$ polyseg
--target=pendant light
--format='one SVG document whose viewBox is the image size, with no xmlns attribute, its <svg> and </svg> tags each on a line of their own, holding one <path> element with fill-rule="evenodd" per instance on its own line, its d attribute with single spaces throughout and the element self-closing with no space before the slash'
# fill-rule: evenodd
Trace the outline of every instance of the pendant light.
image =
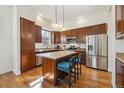
<svg viewBox="0 0 124 93">
<path fill-rule="evenodd" d="M 58 26 L 57 21 L 57 5 L 55 5 L 55 27 L 57 27 Z"/>
<path fill-rule="evenodd" d="M 63 26 L 62 30 L 65 30 L 65 16 L 64 5 L 63 6 Z"/>
</svg>

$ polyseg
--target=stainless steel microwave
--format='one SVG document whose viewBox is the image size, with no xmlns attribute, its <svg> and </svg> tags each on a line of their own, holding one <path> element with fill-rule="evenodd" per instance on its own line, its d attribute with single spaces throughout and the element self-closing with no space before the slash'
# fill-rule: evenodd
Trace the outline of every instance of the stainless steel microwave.
<svg viewBox="0 0 124 93">
<path fill-rule="evenodd" d="M 68 44 L 71 43 L 76 43 L 76 37 L 67 37 L 67 40 L 66 40 Z"/>
</svg>

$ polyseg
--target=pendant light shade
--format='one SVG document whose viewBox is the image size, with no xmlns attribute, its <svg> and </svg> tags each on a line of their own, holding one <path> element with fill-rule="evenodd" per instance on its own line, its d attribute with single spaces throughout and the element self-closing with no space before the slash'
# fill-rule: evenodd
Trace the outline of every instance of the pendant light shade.
<svg viewBox="0 0 124 93">
<path fill-rule="evenodd" d="M 62 30 L 65 30 L 65 8 L 63 4 L 63 26 Z"/>
</svg>

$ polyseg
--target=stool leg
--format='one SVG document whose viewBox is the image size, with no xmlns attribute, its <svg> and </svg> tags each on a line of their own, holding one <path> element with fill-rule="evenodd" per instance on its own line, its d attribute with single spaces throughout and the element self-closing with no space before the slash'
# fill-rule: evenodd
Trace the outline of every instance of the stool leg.
<svg viewBox="0 0 124 93">
<path fill-rule="evenodd" d="M 69 89 L 71 87 L 70 80 L 70 73 L 68 73 L 68 81 Z"/>
<path fill-rule="evenodd" d="M 81 62 L 80 64 L 80 76 L 81 74 Z"/>
<path fill-rule="evenodd" d="M 76 82 L 77 78 L 76 80 L 77 74 L 77 68 L 75 64 L 74 69 L 74 81 L 76 85 Z"/>
<path fill-rule="evenodd" d="M 78 73 L 79 67 L 77 63 L 77 73 L 76 71 L 77 75 L 77 81 L 79 78 L 79 71 Z"/>
<path fill-rule="evenodd" d="M 59 71 L 60 70 L 56 69 L 56 78 L 55 85 L 59 84 L 58 83 L 57 80 L 58 82 L 59 75 Z"/>
</svg>

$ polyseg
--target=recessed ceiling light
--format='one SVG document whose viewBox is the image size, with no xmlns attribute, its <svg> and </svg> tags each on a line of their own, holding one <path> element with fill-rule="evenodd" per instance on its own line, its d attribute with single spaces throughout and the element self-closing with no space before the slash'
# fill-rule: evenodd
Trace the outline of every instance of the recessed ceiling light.
<svg viewBox="0 0 124 93">
<path fill-rule="evenodd" d="M 82 19 L 81 15 L 80 17 L 79 15 L 78 19 Z"/>
<path fill-rule="evenodd" d="M 64 31 L 67 29 L 63 28 L 61 29 Z"/>
<path fill-rule="evenodd" d="M 42 14 L 39 14 L 39 17 L 42 17 Z"/>
</svg>

